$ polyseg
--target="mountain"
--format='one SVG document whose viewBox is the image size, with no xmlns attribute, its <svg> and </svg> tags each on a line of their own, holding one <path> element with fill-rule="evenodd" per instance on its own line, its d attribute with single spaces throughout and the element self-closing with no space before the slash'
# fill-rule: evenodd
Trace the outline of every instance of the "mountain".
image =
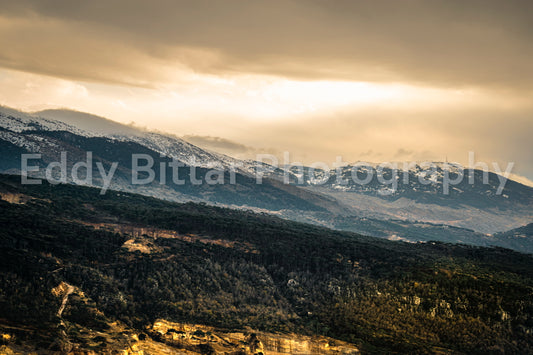
<svg viewBox="0 0 533 355">
<path fill-rule="evenodd" d="M 232 164 L 237 165 L 237 160 L 224 155 L 204 150 L 193 145 L 177 137 L 171 135 L 152 132 L 130 125 L 126 125 L 98 116 L 86 113 L 63 109 L 58 110 L 47 110 L 36 112 L 35 116 L 61 122 L 73 127 L 77 128 L 91 135 L 110 138 L 121 141 L 131 142 L 135 142 L 163 155 L 177 159 L 190 165 L 205 167 L 221 166 L 227 168 Z M 67 130 L 72 133 L 76 133 L 71 130 Z"/>
<path fill-rule="evenodd" d="M 474 170 L 472 185 L 466 175 L 460 183 L 447 186 L 448 191 L 445 195 L 444 175 L 456 180 L 459 170 L 458 166 L 435 162 L 435 171 L 429 171 L 421 165 L 413 165 L 393 179 L 393 169 L 382 168 L 383 179 L 379 180 L 376 165 L 366 166 L 348 165 L 338 169 L 325 170 L 285 166 L 275 167 L 260 162 L 242 161 L 197 147 L 175 136 L 143 130 L 133 126 L 124 125 L 93 115 L 67 110 L 50 110 L 29 114 L 6 108 L 0 108 L 0 172 L 20 173 L 21 153 L 42 153 L 41 159 L 32 161 L 41 167 L 40 176 L 44 176 L 44 167 L 61 159 L 60 151 L 67 151 L 67 170 L 70 171 L 76 162 L 85 161 L 87 152 L 92 152 L 95 176 L 90 185 L 103 187 L 105 182 L 96 166 L 96 162 L 101 162 L 105 172 L 109 172 L 113 161 L 119 164 L 108 189 L 134 192 L 178 202 L 193 201 L 275 214 L 283 218 L 390 239 L 400 239 L 408 241 L 438 241 L 467 243 L 476 245 L 509 247 L 526 252 L 533 252 L 528 243 L 515 243 L 509 238 L 499 238 L 492 235 L 530 223 L 533 219 L 533 188 L 508 180 L 500 194 L 501 177 L 493 173 L 486 174 L 487 184 L 482 170 Z M 144 154 L 153 158 L 154 183 L 140 185 L 132 185 L 132 154 Z M 214 168 L 224 171 L 224 184 L 205 184 L 209 171 Z M 168 165 L 174 159 L 184 165 L 177 176 L 186 182 L 182 185 L 172 183 L 173 174 Z M 264 184 L 256 184 L 256 172 L 265 170 Z M 373 177 L 364 184 L 358 184 L 353 175 L 362 181 L 369 173 Z M 204 183 L 196 186 L 190 181 L 193 174 Z M 235 184 L 228 183 L 231 170 L 235 170 Z M 329 177 L 321 183 L 314 183 L 313 178 Z M 159 165 L 164 164 L 165 168 L 161 173 Z M 66 180 L 73 182 L 69 175 Z"/>
<path fill-rule="evenodd" d="M 118 191 L 101 195 L 99 189 L 69 184 L 22 185 L 17 175 L 0 175 L 0 352 L 79 353 L 136 352 L 206 354 L 257 354 L 260 350 L 297 354 L 317 353 L 323 348 L 325 354 L 384 353 L 531 353 L 533 349 L 533 256 L 498 248 L 488 248 L 442 243 L 402 243 L 285 220 L 274 216 L 192 203 L 181 204 Z"/>
<path fill-rule="evenodd" d="M 57 120 L 40 117 L 6 107 L 0 106 L 0 127 L 6 132 L 20 133 L 26 131 L 48 130 L 49 131 L 68 131 L 72 133 L 84 135 L 94 135 L 84 130 Z"/>
<path fill-rule="evenodd" d="M 492 172 L 485 173 L 481 170 L 473 170 L 472 174 L 473 182 L 469 182 L 468 169 L 464 171 L 460 166 L 443 163 L 433 163 L 434 171 L 417 163 L 404 170 L 400 163 L 396 176 L 391 168 L 384 167 L 380 177 L 377 167 L 372 165 L 349 165 L 327 171 L 317 169 L 290 167 L 286 169 L 291 184 L 321 195 L 332 197 L 347 208 L 344 215 L 359 218 L 368 218 L 384 220 L 402 220 L 410 222 L 422 222 L 434 224 L 443 224 L 473 230 L 479 233 L 488 234 L 505 231 L 533 221 L 533 188 L 511 180 L 507 180 L 501 192 L 499 192 L 502 177 Z M 446 173 L 451 181 L 458 180 L 456 184 L 446 186 L 443 179 Z M 365 184 L 359 184 L 354 175 L 360 181 L 369 178 Z M 313 178 L 320 180 L 320 183 L 313 183 Z M 459 179 L 457 174 L 462 174 L 463 178 Z"/>
<path fill-rule="evenodd" d="M 66 181 L 73 182 L 70 172 L 75 163 L 87 161 L 87 151 L 92 153 L 94 178 L 90 185 L 104 186 L 104 179 L 96 164 L 101 163 L 105 173 L 110 171 L 113 162 L 119 163 L 108 188 L 117 190 L 132 191 L 176 201 L 201 201 L 245 208 L 250 207 L 275 211 L 282 209 L 305 210 L 325 210 L 324 208 L 307 201 L 306 198 L 312 198 L 326 205 L 334 204 L 331 200 L 297 188 L 288 186 L 280 188 L 278 183 L 266 181 L 260 185 L 255 184 L 255 179 L 252 175 L 236 170 L 234 176 L 235 183 L 231 183 L 228 170 L 233 162 L 231 158 L 205 151 L 182 140 L 150 132 L 144 132 L 131 136 L 121 135 L 99 136 L 97 132 L 86 131 L 62 122 L 17 113 L 11 110 L 4 110 L 0 115 L 0 154 L 8 159 L 2 159 L 3 171 L 15 173 L 21 172 L 21 153 L 41 153 L 40 159 L 35 159 L 30 163 L 43 168 L 34 176 L 44 177 L 44 169 L 49 163 L 61 161 L 61 152 L 66 152 Z M 154 161 L 154 182 L 147 184 L 133 184 L 133 154 L 141 154 L 151 157 Z M 224 184 L 206 184 L 210 169 L 219 167 Z M 169 165 L 173 158 L 183 165 L 175 175 Z M 183 184 L 173 183 L 174 176 L 183 182 Z M 165 164 L 166 169 L 162 172 L 159 168 L 160 164 Z M 193 178 L 200 180 L 201 184 L 195 184 Z M 80 178 L 85 181 L 86 176 Z"/>
<path fill-rule="evenodd" d="M 62 122 L 69 125 L 69 126 L 76 127 L 87 132 L 92 132 L 97 135 L 105 136 L 114 135 L 143 135 L 143 130 L 133 125 L 126 125 L 107 119 L 103 117 L 87 113 L 65 109 L 49 109 L 32 113 L 33 116 Z"/>
<path fill-rule="evenodd" d="M 37 112 L 32 115 L 21 113 L 11 109 L 4 109 L 8 112 L 0 113 L 0 125 L 10 130 L 14 125 L 8 121 L 16 119 L 19 124 L 16 131 L 28 130 L 38 126 L 40 131 L 65 131 L 86 137 L 105 137 L 117 141 L 134 142 L 146 147 L 162 155 L 173 158 L 190 165 L 209 168 L 218 166 L 228 168 L 234 165 L 238 165 L 239 161 L 230 157 L 201 149 L 177 137 L 144 130 L 134 126 L 121 124 L 96 115 L 69 110 L 46 110 Z M 24 119 L 18 119 L 19 115 Z M 44 121 L 40 126 L 38 124 Z"/>
<path fill-rule="evenodd" d="M 531 252 L 533 243 L 533 223 L 508 231 L 495 234 L 494 237 L 502 242 L 500 243 L 507 243 L 507 247 L 511 249 L 520 250 L 528 252 Z"/>
<path fill-rule="evenodd" d="M 528 238 L 533 237 L 533 223 L 520 227 L 506 232 L 495 234 L 499 236 L 513 237 L 524 238 Z"/>
</svg>

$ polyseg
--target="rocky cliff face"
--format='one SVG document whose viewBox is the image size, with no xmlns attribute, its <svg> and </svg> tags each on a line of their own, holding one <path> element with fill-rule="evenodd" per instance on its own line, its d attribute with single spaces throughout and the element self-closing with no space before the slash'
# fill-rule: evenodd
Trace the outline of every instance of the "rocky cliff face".
<svg viewBox="0 0 533 355">
<path fill-rule="evenodd" d="M 195 355 L 205 354 L 216 355 L 280 355 L 288 354 L 299 355 L 319 354 L 324 355 L 345 355 L 358 354 L 359 350 L 354 345 L 327 337 L 313 337 L 295 334 L 279 334 L 259 332 L 253 330 L 241 331 L 235 331 L 194 324 L 174 323 L 162 319 L 147 327 L 145 331 L 133 330 L 118 322 L 112 322 L 108 323 L 109 328 L 104 332 L 86 328 L 81 328 L 74 324 L 67 321 L 63 322 L 62 327 L 69 333 L 76 329 L 77 339 L 69 339 L 65 333 L 55 348 L 41 349 L 36 350 L 35 344 L 18 340 L 15 333 L 22 331 L 0 323 L 0 354 L 55 354 L 59 351 L 64 354 L 81 355 L 95 355 L 101 353 L 114 353 L 124 355 L 166 354 Z M 64 284 L 54 288 L 54 294 L 61 298 L 69 292 L 68 285 Z"/>
<path fill-rule="evenodd" d="M 146 330 L 152 338 L 157 339 L 169 345 L 192 351 L 215 354 L 256 355 L 254 354 L 274 355 L 291 354 L 298 355 L 321 354 L 325 355 L 342 354 L 355 354 L 360 352 L 354 345 L 344 342 L 325 337 L 312 337 L 295 334 L 278 334 L 255 331 L 251 330 L 234 332 L 205 326 L 170 322 L 163 320 L 159 320 Z"/>
</svg>

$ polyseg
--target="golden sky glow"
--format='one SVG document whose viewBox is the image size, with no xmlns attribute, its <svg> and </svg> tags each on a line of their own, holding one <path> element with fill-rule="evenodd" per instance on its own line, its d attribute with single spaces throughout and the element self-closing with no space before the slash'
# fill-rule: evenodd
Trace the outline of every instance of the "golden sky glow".
<svg viewBox="0 0 533 355">
<path fill-rule="evenodd" d="M 173 1 L 147 2 L 94 1 L 78 4 L 68 1 L 22 1 L 0 1 L 0 104 L 29 111 L 51 108 L 68 108 L 92 113 L 125 123 L 131 123 L 191 138 L 198 144 L 216 148 L 232 155 L 249 158 L 258 152 L 278 152 L 289 150 L 294 158 L 308 162 L 318 160 L 332 162 L 338 154 L 348 161 L 451 159 L 464 163 L 472 149 L 480 159 L 502 162 L 516 161 L 516 171 L 533 179 L 533 144 L 529 137 L 533 129 L 532 3 L 528 1 L 320 1 Z"/>
</svg>

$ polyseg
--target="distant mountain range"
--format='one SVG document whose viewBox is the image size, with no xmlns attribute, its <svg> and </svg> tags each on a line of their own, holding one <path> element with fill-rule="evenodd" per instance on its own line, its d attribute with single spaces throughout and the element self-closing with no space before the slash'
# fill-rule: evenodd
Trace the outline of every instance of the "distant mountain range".
<svg viewBox="0 0 533 355">
<path fill-rule="evenodd" d="M 44 177 L 44 167 L 53 162 L 60 161 L 62 151 L 67 152 L 66 166 L 69 171 L 76 162 L 85 161 L 87 152 L 92 152 L 94 165 L 99 161 L 107 172 L 115 161 L 119 163 L 109 189 L 132 192 L 179 202 L 192 201 L 269 213 L 290 219 L 389 239 L 413 242 L 435 240 L 481 245 L 495 245 L 533 253 L 533 242 L 528 238 L 502 233 L 533 222 L 533 188 L 508 180 L 501 194 L 496 193 L 500 184 L 499 176 L 493 173 L 488 174 L 488 183 L 483 183 L 483 171 L 475 170 L 472 185 L 465 176 L 461 183 L 449 186 L 449 194 L 444 194 L 443 178 L 445 169 L 450 169 L 450 177 L 458 177 L 454 166 L 448 167 L 443 163 L 437 163 L 433 175 L 427 175 L 423 166 L 413 165 L 393 182 L 392 169 L 383 169 L 383 177 L 388 184 L 378 180 L 374 166 L 358 166 L 350 165 L 331 171 L 286 166 L 274 167 L 253 161 L 241 161 L 225 155 L 205 150 L 172 135 L 148 131 L 89 114 L 66 110 L 48 110 L 30 114 L 7 108 L 0 108 L 0 172 L 20 174 L 21 153 L 38 153 L 42 156 L 31 163 L 40 167 L 40 176 Z M 145 154 L 153 158 L 155 179 L 151 184 L 132 185 L 132 154 Z M 192 184 L 191 175 L 205 183 L 212 168 L 222 169 L 225 182 L 230 180 L 229 170 L 235 166 L 234 184 Z M 182 185 L 172 184 L 172 171 L 166 168 L 161 172 L 158 167 L 163 163 L 167 168 L 172 158 L 183 165 L 178 177 L 186 182 Z M 262 184 L 256 184 L 256 173 L 258 169 L 268 170 Z M 354 182 L 353 175 L 363 180 L 369 172 L 375 176 L 363 185 Z M 101 186 L 105 183 L 97 172 L 91 184 Z M 319 179 L 328 176 L 323 184 L 313 184 L 313 177 Z M 282 181 L 286 176 L 289 181 L 288 185 Z"/>
</svg>

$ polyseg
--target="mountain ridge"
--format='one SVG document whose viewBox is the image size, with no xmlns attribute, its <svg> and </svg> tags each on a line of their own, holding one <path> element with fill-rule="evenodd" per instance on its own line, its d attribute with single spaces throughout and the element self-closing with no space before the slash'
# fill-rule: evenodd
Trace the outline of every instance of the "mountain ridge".
<svg viewBox="0 0 533 355">
<path fill-rule="evenodd" d="M 20 173 L 20 153 L 42 152 L 41 166 L 60 160 L 59 149 L 69 152 L 69 168 L 89 151 L 96 152 L 95 159 L 100 159 L 107 170 L 114 161 L 120 162 L 115 183 L 109 188 L 140 193 L 176 201 L 193 201 L 219 204 L 234 208 L 247 209 L 275 214 L 285 218 L 336 228 L 360 231 L 385 238 L 404 238 L 411 241 L 435 239 L 450 241 L 446 236 L 446 225 L 465 229 L 464 236 L 457 241 L 469 241 L 475 244 L 488 245 L 484 235 L 508 230 L 530 223 L 533 218 L 533 188 L 509 180 L 502 194 L 496 194 L 500 179 L 493 173 L 488 173 L 488 185 L 483 183 L 483 171 L 474 171 L 475 185 L 470 185 L 467 180 L 451 187 L 449 196 L 442 194 L 443 165 L 436 167 L 436 175 L 421 183 L 423 169 L 418 164 L 408 171 L 409 184 L 399 180 L 396 188 L 392 189 L 378 181 L 376 176 L 365 185 L 360 185 L 351 180 L 353 166 L 340 167 L 340 177 L 349 181 L 346 185 L 336 184 L 336 170 L 330 171 L 330 179 L 323 184 L 315 185 L 310 183 L 310 168 L 305 167 L 302 176 L 297 168 L 275 167 L 251 161 L 242 161 L 201 149 L 178 138 L 123 125 L 97 116 L 79 113 L 72 119 L 68 119 L 70 111 L 61 110 L 63 123 L 50 118 L 58 111 L 46 111 L 47 118 L 41 118 L 3 107 L 0 111 L 0 148 L 3 152 L 0 167 L 5 172 Z M 150 155 L 154 160 L 154 168 L 174 158 L 189 167 L 195 167 L 201 177 L 205 177 L 209 169 L 227 169 L 237 165 L 237 185 L 203 186 L 178 186 L 154 183 L 133 188 L 131 184 L 131 156 L 134 152 Z M 123 126 L 136 134 L 109 134 L 84 130 L 98 125 L 103 120 L 116 131 Z M 265 170 L 264 185 L 255 184 L 257 170 Z M 374 167 L 357 167 L 356 173 L 363 176 Z M 78 127 L 70 125 L 84 119 L 97 120 Z M 427 236 L 421 235 L 417 224 L 425 223 Z M 167 182 L 172 181 L 172 175 L 163 176 L 155 169 L 156 180 L 164 176 Z M 383 177 L 391 178 L 392 170 L 382 169 Z M 368 220 L 373 220 L 374 231 L 368 228 Z M 284 183 L 285 174 L 289 179 L 289 184 Z M 303 177 L 303 183 L 298 183 L 298 177 Z M 413 228 L 405 227 L 410 222 Z M 95 181 L 101 186 L 103 181 Z M 184 173 L 187 179 L 190 174 Z M 465 230 L 473 229 L 474 233 Z"/>
</svg>

